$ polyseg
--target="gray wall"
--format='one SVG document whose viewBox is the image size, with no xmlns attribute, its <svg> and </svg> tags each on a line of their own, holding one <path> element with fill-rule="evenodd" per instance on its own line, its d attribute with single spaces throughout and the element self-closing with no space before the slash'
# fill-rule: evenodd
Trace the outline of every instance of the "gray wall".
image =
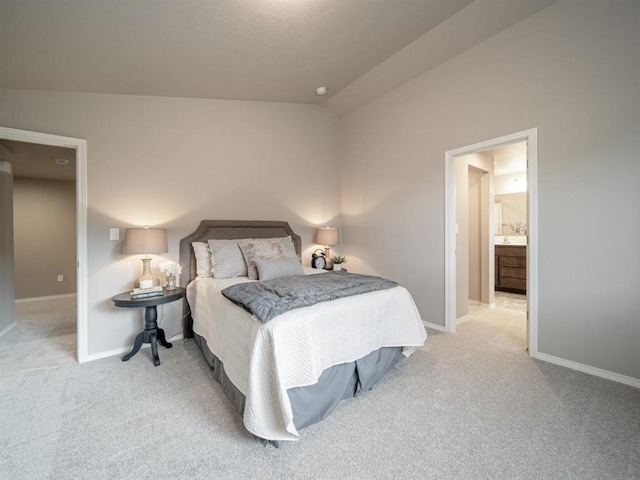
<svg viewBox="0 0 640 480">
<path fill-rule="evenodd" d="M 87 139 L 88 231 L 88 352 L 90 356 L 130 346 L 142 326 L 142 315 L 139 310 L 115 308 L 110 300 L 113 295 L 130 289 L 142 270 L 139 256 L 123 255 L 121 241 L 109 241 L 109 227 L 121 228 L 121 239 L 126 227 L 147 225 L 167 228 L 169 253 L 153 257 L 152 270 L 158 275 L 157 265 L 164 260 L 178 261 L 178 240 L 194 231 L 202 219 L 286 220 L 303 239 L 303 259 L 307 264 L 313 248 L 312 235 L 317 225 L 339 225 L 338 136 L 338 123 L 335 116 L 319 106 L 257 102 L 241 102 L 153 97 L 0 90 L 0 126 Z M 159 308 L 159 317 L 168 336 L 181 333 L 181 304 L 175 302 Z"/>
<path fill-rule="evenodd" d="M 640 295 L 640 251 L 635 244 L 615 244 L 610 232 L 623 230 L 626 241 L 640 237 L 640 187 L 640 134 L 640 48 L 640 2 L 634 1 L 571 0 L 558 2 L 416 79 L 380 97 L 343 118 L 344 160 L 342 166 L 342 205 L 346 253 L 357 252 L 357 259 L 350 259 L 350 269 L 378 273 L 397 279 L 412 291 L 424 320 L 444 325 L 444 152 L 533 127 L 538 127 L 539 255 L 539 352 L 640 379 Z M 561 232 L 571 232 L 572 236 L 563 238 Z"/>
<path fill-rule="evenodd" d="M 15 308 L 14 295 L 14 253 L 13 222 L 13 179 L 12 174 L 4 171 L 0 171 L 0 332 L 4 332 L 14 321 Z M 11 154 L 4 146 L 0 145 L 0 162 L 6 162 L 9 170 L 12 170 L 11 165 Z"/>
<path fill-rule="evenodd" d="M 74 293 L 76 292 L 76 191 L 74 182 L 46 180 L 18 177 L 14 177 L 14 227 L 15 249 L 15 298 L 20 299 Z M 63 275 L 63 282 L 57 282 L 57 275 Z"/>
<path fill-rule="evenodd" d="M 178 239 L 191 232 L 202 218 L 287 219 L 304 238 L 306 262 L 314 246 L 310 243 L 315 225 L 343 224 L 343 244 L 352 271 L 381 273 L 406 285 L 414 295 L 424 321 L 444 324 L 444 151 L 534 127 L 539 129 L 539 351 L 640 379 L 640 296 L 640 250 L 634 247 L 615 248 L 610 234 L 623 228 L 627 239 L 640 237 L 640 220 L 636 205 L 640 204 L 640 135 L 640 67 L 640 2 L 584 0 L 559 2 L 344 117 L 341 126 L 330 113 L 317 106 L 147 97 L 0 90 L 0 125 L 88 139 L 89 354 L 99 353 L 131 344 L 142 323 L 134 311 L 114 309 L 108 298 L 129 288 L 140 269 L 139 260 L 122 255 L 120 243 L 109 241 L 109 228 L 148 224 L 168 227 L 170 252 L 164 256 L 177 261 Z M 163 310 L 163 325 L 170 336 L 179 332 L 179 313 L 172 304 Z M 560 241 L 558 232 L 571 231 L 580 242 Z M 324 173 L 321 182 L 308 181 L 311 171 Z"/>
</svg>

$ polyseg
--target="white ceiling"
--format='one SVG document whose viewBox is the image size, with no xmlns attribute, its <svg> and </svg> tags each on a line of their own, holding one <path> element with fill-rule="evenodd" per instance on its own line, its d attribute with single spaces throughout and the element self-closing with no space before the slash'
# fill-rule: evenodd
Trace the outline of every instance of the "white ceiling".
<svg viewBox="0 0 640 480">
<path fill-rule="evenodd" d="M 415 76 L 551 4 L 553 0 L 0 0 L 0 88 L 45 90 L 307 103 L 322 103 L 350 85 L 355 85 L 353 96 L 362 95 L 363 88 L 354 82 L 411 44 L 420 46 L 420 51 L 408 50 L 405 60 Z M 391 79 L 385 71 L 383 85 L 375 85 L 373 95 L 411 78 Z M 321 86 L 328 87 L 328 95 L 317 97 L 314 90 Z M 393 73 L 403 69 L 388 63 Z M 422 44 L 413 41 L 422 38 Z"/>
<path fill-rule="evenodd" d="M 0 39 L 3 46 L 1 87 L 32 89 L 287 102 L 319 103 L 314 90 L 320 86 L 327 86 L 330 92 L 339 90 L 423 34 L 468 5 L 472 0 L 92 0 L 1 0 Z"/>
<path fill-rule="evenodd" d="M 527 142 L 520 142 L 495 148 L 488 151 L 490 153 L 494 156 L 494 175 L 497 176 L 512 174 L 526 172 L 527 148 Z"/>
<path fill-rule="evenodd" d="M 14 177 L 21 177 L 68 181 L 75 181 L 75 163 L 76 153 L 74 149 L 52 146 L 35 144 L 8 140 L 0 140 L 0 144 L 7 148 L 12 154 L 11 165 L 12 163 L 12 172 Z M 67 164 L 61 165 L 65 159 Z"/>
</svg>

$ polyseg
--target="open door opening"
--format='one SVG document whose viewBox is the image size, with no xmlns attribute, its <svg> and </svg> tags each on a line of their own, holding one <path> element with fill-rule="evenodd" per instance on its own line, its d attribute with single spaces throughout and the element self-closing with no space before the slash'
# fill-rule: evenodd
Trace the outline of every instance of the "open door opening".
<svg viewBox="0 0 640 480">
<path fill-rule="evenodd" d="M 71 149 L 74 153 L 75 159 L 75 237 L 76 241 L 75 262 L 76 291 L 77 341 L 77 361 L 83 362 L 88 360 L 87 311 L 87 195 L 86 172 L 86 140 L 15 129 L 0 127 L 0 140 L 4 140 Z"/>
<path fill-rule="evenodd" d="M 445 274 L 445 331 L 455 332 L 457 325 L 469 318 L 469 308 L 480 307 L 489 309 L 498 304 L 507 308 L 521 308 L 526 319 L 526 346 L 532 356 L 537 353 L 537 193 L 536 189 L 537 131 L 533 129 L 445 152 L 446 227 Z M 510 169 L 495 161 L 504 156 L 503 151 L 522 149 L 527 160 L 523 171 L 504 173 Z M 518 184 L 520 189 L 526 183 L 527 189 L 509 197 L 512 192 L 506 192 L 504 185 Z"/>
</svg>

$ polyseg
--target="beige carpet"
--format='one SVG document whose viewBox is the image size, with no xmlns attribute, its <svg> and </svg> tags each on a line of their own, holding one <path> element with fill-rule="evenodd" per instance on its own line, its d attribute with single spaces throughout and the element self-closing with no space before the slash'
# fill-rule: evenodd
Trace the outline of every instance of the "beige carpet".
<svg viewBox="0 0 640 480">
<path fill-rule="evenodd" d="M 521 349 L 524 353 L 526 349 L 526 300 L 523 307 L 520 301 L 515 304 L 512 302 L 502 302 L 497 296 L 496 300 L 497 308 L 485 308 L 477 306 L 469 306 L 469 313 L 471 317 L 471 321 L 476 321 L 488 326 L 494 331 L 495 335 L 494 342 L 504 342 L 506 346 L 512 346 Z M 502 303 L 503 306 L 498 306 Z"/>
<path fill-rule="evenodd" d="M 76 333 L 77 326 L 76 307 L 76 295 L 23 302 L 16 303 L 15 314 L 16 326 L 0 338 L 0 347 L 5 345 L 29 342 L 36 340 L 64 336 Z"/>
<path fill-rule="evenodd" d="M 368 393 L 342 403 L 328 419 L 301 431 L 301 441 L 278 449 L 263 446 L 243 429 L 241 418 L 221 391 L 193 341 L 175 342 L 172 350 L 160 349 L 162 365 L 154 368 L 147 348 L 124 364 L 118 356 L 80 365 L 72 360 L 62 343 L 42 339 L 0 348 L 0 477 L 10 479 L 288 479 L 515 479 L 640 479 L 640 390 L 529 358 L 524 349 L 524 313 L 507 309 L 473 310 L 472 319 L 460 325 L 456 335 L 431 332 L 426 345 L 400 364 Z"/>
<path fill-rule="evenodd" d="M 65 297 L 16 303 L 16 326 L 0 338 L 0 365 L 5 373 L 28 373 L 49 371 L 61 367 L 72 367 L 78 364 L 76 350 L 77 337 L 76 296 Z"/>
</svg>

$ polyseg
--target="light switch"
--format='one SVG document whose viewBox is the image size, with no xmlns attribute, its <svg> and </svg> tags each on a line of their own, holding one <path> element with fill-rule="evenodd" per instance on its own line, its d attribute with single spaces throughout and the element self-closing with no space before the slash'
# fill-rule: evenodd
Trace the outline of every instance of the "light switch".
<svg viewBox="0 0 640 480">
<path fill-rule="evenodd" d="M 119 228 L 110 228 L 110 240 L 119 240 Z"/>
<path fill-rule="evenodd" d="M 57 278 L 57 282 L 63 282 L 64 280 L 64 276 L 62 275 L 58 275 Z"/>
</svg>

